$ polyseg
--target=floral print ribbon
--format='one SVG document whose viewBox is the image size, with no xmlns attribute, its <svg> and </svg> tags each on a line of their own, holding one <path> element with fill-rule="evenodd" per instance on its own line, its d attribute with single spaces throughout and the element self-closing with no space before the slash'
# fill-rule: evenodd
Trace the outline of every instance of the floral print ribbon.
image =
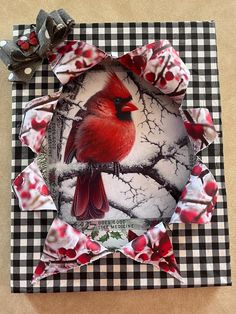
<svg viewBox="0 0 236 314">
<path fill-rule="evenodd" d="M 210 222 L 214 208 L 217 202 L 218 187 L 216 182 L 213 176 L 207 167 L 199 160 L 198 160 L 192 169 L 189 179 L 181 194 L 178 202 L 176 206 L 175 211 L 171 218 L 170 223 L 193 223 L 202 224 Z"/>
<path fill-rule="evenodd" d="M 21 127 L 20 134 L 20 139 L 23 145 L 30 147 L 33 152 L 38 153 L 41 151 L 43 140 L 44 140 L 47 128 L 52 118 L 56 105 L 61 93 L 60 91 L 59 91 L 49 96 L 45 96 L 37 98 L 33 100 L 27 104 L 24 110 L 24 116 Z"/>
<path fill-rule="evenodd" d="M 29 82 L 38 66 L 42 63 L 48 52 L 66 37 L 74 24 L 74 20 L 62 9 L 47 13 L 43 10 L 40 11 L 36 19 L 36 25 L 32 25 L 15 41 L 4 40 L 0 41 L 0 57 L 11 72 L 8 77 L 10 81 Z"/>
<path fill-rule="evenodd" d="M 192 109 L 180 110 L 184 124 L 186 130 L 194 149 L 195 153 L 197 153 L 205 148 L 217 138 L 217 133 L 214 126 L 211 116 L 207 108 L 193 108 Z"/>
<path fill-rule="evenodd" d="M 92 240 L 84 234 L 79 231 L 68 224 L 57 218 L 55 218 L 51 226 L 46 239 L 45 242 L 42 256 L 34 272 L 32 280 L 32 284 L 34 284 L 41 279 L 54 274 L 68 271 L 68 270 L 88 264 L 106 255 L 113 253 L 107 249 L 97 241 Z M 183 281 L 178 268 L 173 251 L 172 243 L 162 222 L 149 230 L 144 234 L 135 238 L 125 246 L 118 250 L 119 251 L 128 257 L 140 262 L 151 264 L 160 269 L 168 273 L 177 279 Z"/>
<path fill-rule="evenodd" d="M 19 174 L 14 181 L 13 186 L 15 192 L 19 200 L 19 205 L 23 211 L 46 210 L 52 210 L 57 211 L 56 207 L 53 201 L 48 188 L 43 178 L 40 170 L 38 166 L 36 161 L 34 161 Z"/>
<path fill-rule="evenodd" d="M 190 72 L 168 40 L 159 40 L 136 49 L 118 58 L 117 61 L 133 73 L 144 79 L 160 90 L 164 94 L 173 99 L 176 103 L 180 104 L 185 94 L 190 77 Z M 109 56 L 107 54 L 96 47 L 80 41 L 66 41 L 65 43 L 55 49 L 49 56 L 49 61 L 54 72 L 62 84 L 66 84 L 70 79 L 80 75 Z"/>
<path fill-rule="evenodd" d="M 117 59 L 121 64 L 153 85 L 162 93 L 171 98 L 179 106 L 185 94 L 189 79 L 189 71 L 169 42 L 165 40 L 161 40 L 136 49 Z M 111 252 L 100 243 L 93 240 L 84 234 L 56 217 L 46 239 L 41 259 L 34 273 L 33 283 L 47 276 L 89 263 Z M 183 190 L 170 223 L 193 223 L 202 224 L 210 221 L 217 199 L 218 188 L 215 180 L 210 172 L 198 159 L 191 172 L 188 182 Z M 164 271 L 181 281 L 182 279 L 175 258 L 171 242 L 162 223 L 160 223 L 139 236 L 130 231 L 132 235 L 127 244 L 118 250 L 126 256 L 142 263 L 151 264 Z M 80 41 L 65 41 L 48 54 L 48 58 L 54 72 L 63 85 L 79 75 L 103 61 L 108 55 L 96 47 Z M 40 152 L 45 134 L 60 96 L 60 91 L 52 95 L 38 98 L 30 102 L 26 107 L 20 135 L 20 139 L 24 145 L 28 146 L 36 153 Z M 217 136 L 211 117 L 207 109 L 201 108 L 183 110 L 180 106 L 180 111 L 187 132 L 194 149 L 195 153 L 209 145 Z M 46 190 L 42 181 L 36 181 L 35 177 L 28 173 L 30 169 L 37 174 L 37 168 L 33 164 L 17 177 L 13 183 L 14 188 L 19 199 L 19 204 L 23 210 L 41 210 L 43 206 L 33 207 L 23 199 L 21 194 L 24 190 L 24 185 L 31 186 L 36 183 L 39 196 L 39 200 L 43 200 L 42 191 Z M 27 178 L 34 178 L 32 182 Z"/>
<path fill-rule="evenodd" d="M 147 81 L 157 88 L 176 102 L 180 104 L 185 94 L 190 77 L 189 71 L 181 59 L 176 51 L 167 40 L 160 40 L 136 49 L 131 52 L 124 55 L 117 60 L 127 68 Z"/>
<path fill-rule="evenodd" d="M 84 234 L 58 218 L 55 218 L 49 230 L 44 246 L 43 252 L 40 261 L 35 270 L 32 280 L 32 284 L 43 278 L 58 273 L 65 272 L 76 267 L 88 264 L 110 253 L 107 249 L 97 242 L 93 241 Z"/>
</svg>

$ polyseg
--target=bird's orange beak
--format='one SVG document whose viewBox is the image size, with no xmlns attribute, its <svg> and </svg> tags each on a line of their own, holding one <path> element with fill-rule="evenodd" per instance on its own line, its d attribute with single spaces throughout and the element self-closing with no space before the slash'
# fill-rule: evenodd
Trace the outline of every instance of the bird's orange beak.
<svg viewBox="0 0 236 314">
<path fill-rule="evenodd" d="M 128 102 L 128 103 L 122 106 L 121 111 L 124 112 L 131 112 L 139 109 L 131 102 Z"/>
</svg>

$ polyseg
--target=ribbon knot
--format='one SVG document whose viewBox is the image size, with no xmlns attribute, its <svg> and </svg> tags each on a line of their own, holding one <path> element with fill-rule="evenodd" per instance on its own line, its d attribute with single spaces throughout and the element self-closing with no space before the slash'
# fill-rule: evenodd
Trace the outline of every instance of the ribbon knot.
<svg viewBox="0 0 236 314">
<path fill-rule="evenodd" d="M 29 82 L 37 68 L 50 51 L 66 38 L 71 29 L 75 23 L 73 19 L 62 9 L 59 9 L 48 13 L 41 9 L 36 19 L 36 24 L 31 24 L 17 39 L 12 41 L 8 40 L 4 40 L 0 41 L 0 57 L 11 72 L 8 78 L 10 81 L 23 82 Z"/>
</svg>

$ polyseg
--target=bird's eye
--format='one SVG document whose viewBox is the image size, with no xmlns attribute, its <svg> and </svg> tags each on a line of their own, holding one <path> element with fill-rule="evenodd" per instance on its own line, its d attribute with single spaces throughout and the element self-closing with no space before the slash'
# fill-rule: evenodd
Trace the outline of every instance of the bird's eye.
<svg viewBox="0 0 236 314">
<path fill-rule="evenodd" d="M 122 99 L 118 97 L 114 99 L 114 103 L 117 105 L 121 104 L 121 101 Z"/>
</svg>

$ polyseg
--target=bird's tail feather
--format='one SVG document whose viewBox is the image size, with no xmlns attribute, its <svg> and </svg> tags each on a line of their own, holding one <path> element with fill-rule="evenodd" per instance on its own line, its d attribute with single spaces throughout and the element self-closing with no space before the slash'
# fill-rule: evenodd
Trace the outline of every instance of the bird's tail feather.
<svg viewBox="0 0 236 314">
<path fill-rule="evenodd" d="M 103 218 L 105 214 L 109 209 L 109 205 L 102 179 L 101 172 L 95 172 L 92 174 L 86 174 L 78 176 L 74 196 L 72 208 L 72 214 L 78 218 L 83 220 L 88 219 L 94 219 Z"/>
</svg>

